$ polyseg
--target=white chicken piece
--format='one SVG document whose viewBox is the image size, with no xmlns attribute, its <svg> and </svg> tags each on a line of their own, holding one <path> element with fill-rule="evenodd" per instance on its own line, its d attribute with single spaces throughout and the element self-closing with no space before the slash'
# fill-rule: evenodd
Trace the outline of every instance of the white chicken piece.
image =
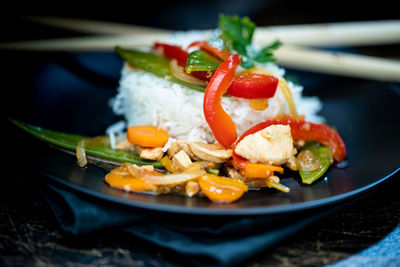
<svg viewBox="0 0 400 267">
<path fill-rule="evenodd" d="M 191 160 L 185 151 L 181 150 L 181 151 L 174 155 L 172 159 L 173 164 L 179 168 L 179 169 L 183 170 L 187 168 L 192 162 Z"/>
<path fill-rule="evenodd" d="M 272 165 L 280 165 L 285 163 L 293 154 L 293 139 L 292 139 L 290 126 L 286 125 L 272 125 L 252 134 L 247 136 L 237 144 L 235 151 L 236 153 L 252 162 L 259 163 L 264 163 Z"/>
</svg>

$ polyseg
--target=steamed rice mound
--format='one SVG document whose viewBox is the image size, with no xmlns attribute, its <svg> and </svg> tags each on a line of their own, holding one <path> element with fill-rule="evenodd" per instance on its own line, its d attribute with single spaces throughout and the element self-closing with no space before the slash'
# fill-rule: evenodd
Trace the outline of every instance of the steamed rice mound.
<svg viewBox="0 0 400 267">
<path fill-rule="evenodd" d="M 191 141 L 214 143 L 215 139 L 204 117 L 203 110 L 203 103 L 204 93 L 199 92 L 142 70 L 130 68 L 126 63 L 121 72 L 121 78 L 117 96 L 111 101 L 113 110 L 116 114 L 124 116 L 129 126 L 136 125 L 152 125 L 167 131 L 171 137 Z M 287 103 L 278 87 L 275 97 L 269 99 L 269 107 L 262 111 L 257 111 L 249 107 L 249 100 L 235 97 L 222 97 L 222 107 L 232 118 L 236 125 L 238 136 L 242 135 L 245 131 L 256 124 L 272 118 L 280 114 L 290 114 Z M 317 115 L 322 106 L 318 98 L 314 97 L 302 97 L 302 86 L 288 82 L 299 114 L 304 114 L 308 122 L 321 122 L 322 118 Z M 174 43 L 184 47 L 194 39 L 200 40 L 198 36 L 181 35 L 174 39 Z M 273 63 L 268 63 L 257 66 L 265 68 L 276 75 L 284 76 L 284 70 Z"/>
</svg>

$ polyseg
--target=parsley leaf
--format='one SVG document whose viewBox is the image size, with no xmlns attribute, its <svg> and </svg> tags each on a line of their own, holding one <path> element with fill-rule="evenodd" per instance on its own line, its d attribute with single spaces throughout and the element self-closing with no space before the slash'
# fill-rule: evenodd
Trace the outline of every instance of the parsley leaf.
<svg viewBox="0 0 400 267">
<path fill-rule="evenodd" d="M 241 19 L 237 16 L 231 16 L 220 15 L 219 22 L 219 28 L 221 31 L 221 38 L 227 46 L 226 48 L 229 50 L 234 50 L 241 54 L 246 54 L 246 46 L 250 45 L 252 40 L 253 35 L 256 27 L 254 23 L 249 20 L 248 16 Z"/>
<path fill-rule="evenodd" d="M 273 50 L 275 50 L 282 46 L 282 42 L 278 40 L 276 40 L 276 41 L 269 45 L 261 49 L 254 57 L 254 59 L 255 61 L 264 63 L 267 62 L 276 61 L 276 60 L 273 55 Z"/>
<path fill-rule="evenodd" d="M 237 16 L 230 16 L 220 15 L 219 20 L 220 38 L 224 44 L 224 49 L 231 52 L 234 51 L 240 54 L 242 58 L 242 67 L 247 68 L 254 66 L 254 62 L 258 62 L 262 63 L 274 61 L 273 52 L 283 44 L 279 41 L 276 41 L 260 50 L 255 50 L 251 45 L 256 26 L 248 17 L 241 18 Z"/>
</svg>

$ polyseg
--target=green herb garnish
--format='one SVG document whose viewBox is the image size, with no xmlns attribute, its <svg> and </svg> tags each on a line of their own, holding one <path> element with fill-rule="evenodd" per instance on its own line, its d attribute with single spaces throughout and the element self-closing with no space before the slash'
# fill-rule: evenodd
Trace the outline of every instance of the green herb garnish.
<svg viewBox="0 0 400 267">
<path fill-rule="evenodd" d="M 280 47 L 283 44 L 278 40 L 267 46 L 259 50 L 254 49 L 251 45 L 256 26 L 248 17 L 240 18 L 237 16 L 230 16 L 220 15 L 219 20 L 219 26 L 220 34 L 219 38 L 223 40 L 225 49 L 231 52 L 235 51 L 241 55 L 242 59 L 242 67 L 247 68 L 253 67 L 255 62 L 263 63 L 275 61 L 276 60 L 273 55 L 273 51 Z"/>
</svg>

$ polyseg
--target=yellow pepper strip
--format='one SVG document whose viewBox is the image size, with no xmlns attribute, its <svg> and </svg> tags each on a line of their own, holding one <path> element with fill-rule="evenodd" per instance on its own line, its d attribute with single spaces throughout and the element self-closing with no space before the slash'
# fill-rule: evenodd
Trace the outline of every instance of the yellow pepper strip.
<svg viewBox="0 0 400 267">
<path fill-rule="evenodd" d="M 174 165 L 172 161 L 168 156 L 164 156 L 164 157 L 160 159 L 161 164 L 170 172 L 173 173 L 175 173 L 175 169 Z"/>
</svg>

